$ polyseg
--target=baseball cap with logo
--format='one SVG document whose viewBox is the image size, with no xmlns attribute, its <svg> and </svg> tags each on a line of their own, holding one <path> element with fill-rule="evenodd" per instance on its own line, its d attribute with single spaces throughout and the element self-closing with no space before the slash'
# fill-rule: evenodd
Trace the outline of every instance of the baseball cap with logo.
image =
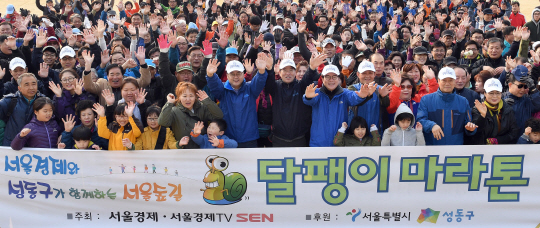
<svg viewBox="0 0 540 228">
<path fill-rule="evenodd" d="M 191 65 L 189 61 L 184 61 L 179 63 L 178 63 L 176 67 L 176 72 L 179 72 L 183 70 L 188 70 L 192 72 L 193 72 Z"/>
<path fill-rule="evenodd" d="M 283 59 L 285 60 L 281 61 L 280 66 L 280 70 L 284 69 L 285 67 L 290 66 L 296 69 L 296 66 L 293 60 L 291 59 Z"/>
<path fill-rule="evenodd" d="M 340 72 L 338 68 L 336 67 L 338 66 L 332 65 L 328 65 L 323 68 L 322 75 L 324 76 L 330 73 L 333 73 L 337 75 L 340 75 Z"/>
<path fill-rule="evenodd" d="M 300 53 L 299 48 L 300 47 L 296 46 L 291 49 L 291 50 L 293 54 L 296 53 Z"/>
<path fill-rule="evenodd" d="M 361 62 L 358 68 L 358 72 L 360 73 L 364 73 L 366 71 L 371 71 L 376 72 L 375 67 L 374 69 L 374 64 L 369 61 L 365 60 Z"/>
<path fill-rule="evenodd" d="M 494 78 L 491 78 L 487 80 L 484 85 L 485 92 L 488 93 L 495 90 L 501 92 L 502 92 L 502 85 L 499 80 Z"/>
<path fill-rule="evenodd" d="M 61 49 L 59 57 L 62 59 L 63 58 L 66 56 L 75 57 L 75 53 L 74 49 L 68 46 L 65 46 Z"/>
<path fill-rule="evenodd" d="M 486 31 L 494 31 L 496 29 L 494 25 L 492 24 L 486 26 Z"/>
<path fill-rule="evenodd" d="M 455 80 L 456 79 L 456 75 L 454 70 L 452 68 L 448 67 L 443 67 L 439 73 L 439 79 L 442 80 L 446 78 L 451 78 Z"/>
<path fill-rule="evenodd" d="M 514 76 L 517 81 L 520 81 L 521 78 L 527 76 L 528 74 L 528 70 L 525 66 L 521 65 L 516 65 L 518 66 L 511 71 L 511 72 Z"/>
<path fill-rule="evenodd" d="M 321 47 L 324 47 L 322 48 L 326 47 L 327 44 L 332 44 L 335 48 L 336 44 L 334 40 L 330 38 L 327 38 L 323 40 L 322 43 Z"/>
<path fill-rule="evenodd" d="M 228 47 L 227 49 L 226 47 L 226 55 L 233 54 L 238 55 L 238 50 L 236 48 L 232 47 Z"/>
<path fill-rule="evenodd" d="M 18 57 L 14 57 L 16 58 L 13 58 L 10 62 L 9 66 L 10 70 L 14 70 L 18 67 L 26 68 L 27 66 L 24 60 Z"/>
<path fill-rule="evenodd" d="M 233 60 L 229 62 L 226 67 L 226 72 L 229 73 L 233 72 L 234 71 L 238 71 L 242 72 L 244 71 L 244 67 L 241 62 L 240 62 L 236 60 Z"/>
</svg>

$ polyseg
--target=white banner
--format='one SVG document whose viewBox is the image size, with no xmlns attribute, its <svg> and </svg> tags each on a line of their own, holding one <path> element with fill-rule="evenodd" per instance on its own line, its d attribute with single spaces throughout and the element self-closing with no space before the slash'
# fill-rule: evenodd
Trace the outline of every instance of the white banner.
<svg viewBox="0 0 540 228">
<path fill-rule="evenodd" d="M 17 151 L 0 147 L 3 158 L 0 179 L 0 227 L 134 227 L 207 226 L 212 225 L 242 227 L 262 226 L 329 227 L 344 226 L 385 227 L 419 227 L 423 226 L 464 227 L 537 227 L 540 223 L 540 185 L 538 181 L 540 156 L 538 145 L 500 145 L 491 146 L 299 148 L 127 151 L 40 150 L 32 149 Z"/>
</svg>

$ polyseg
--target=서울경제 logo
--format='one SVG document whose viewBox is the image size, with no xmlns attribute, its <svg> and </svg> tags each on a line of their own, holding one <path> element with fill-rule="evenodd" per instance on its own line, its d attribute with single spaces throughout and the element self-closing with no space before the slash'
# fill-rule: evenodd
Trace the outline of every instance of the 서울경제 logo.
<svg viewBox="0 0 540 228">
<path fill-rule="evenodd" d="M 356 218 L 361 214 L 361 210 L 359 208 L 358 211 L 355 209 L 354 209 L 350 212 L 349 212 L 346 214 L 347 216 L 352 215 L 352 221 L 355 222 Z"/>
<path fill-rule="evenodd" d="M 429 208 L 425 209 L 421 209 L 421 213 L 418 218 L 416 222 L 421 223 L 425 221 L 430 222 L 436 224 L 438 218 L 440 213 L 440 211 L 435 211 Z"/>
</svg>

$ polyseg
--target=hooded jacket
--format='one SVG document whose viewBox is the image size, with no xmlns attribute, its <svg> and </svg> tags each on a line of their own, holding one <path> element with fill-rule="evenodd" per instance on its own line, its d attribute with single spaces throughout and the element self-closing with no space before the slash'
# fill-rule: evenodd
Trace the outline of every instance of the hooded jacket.
<svg viewBox="0 0 540 228">
<path fill-rule="evenodd" d="M 38 93 L 33 100 L 29 101 L 18 91 L 14 94 L 10 94 L 5 96 L 0 102 L 0 119 L 4 120 L 5 115 L 7 115 L 8 110 L 11 99 L 18 99 L 16 106 L 8 120 L 6 122 L 6 126 L 4 132 L 3 146 L 10 146 L 12 141 L 23 128 L 25 125 L 31 121 L 34 115 L 32 105 L 34 100 L 43 96 Z"/>
<path fill-rule="evenodd" d="M 486 144 L 486 138 L 496 138 L 499 145 L 500 144 L 515 144 L 520 135 L 520 129 L 518 125 L 516 125 L 516 120 L 514 115 L 514 111 L 511 106 L 504 102 L 503 101 L 503 106 L 500 112 L 502 113 L 500 119 L 501 125 L 501 129 L 498 129 L 497 117 L 492 115 L 488 109 L 485 117 L 482 116 L 475 106 L 472 110 L 473 116 L 473 121 L 478 127 L 478 132 L 472 138 L 472 143 L 476 145 L 482 145 Z"/>
<path fill-rule="evenodd" d="M 423 96 L 421 100 L 417 115 L 418 122 L 422 123 L 426 145 L 463 145 L 464 139 L 464 133 L 469 136 L 476 134 L 477 128 L 472 132 L 466 131 L 465 126 L 467 123 L 472 121 L 471 111 L 466 98 L 456 94 L 455 90 L 451 93 L 444 93 L 439 89 L 437 92 Z M 435 139 L 432 133 L 432 129 L 435 125 L 439 125 L 443 131 L 444 135 L 440 140 Z"/>
<path fill-rule="evenodd" d="M 226 130 L 225 134 L 239 143 L 249 142 L 259 138 L 258 123 L 256 108 L 256 100 L 264 87 L 268 76 L 268 71 L 262 74 L 257 73 L 253 79 L 249 82 L 244 81 L 238 91 L 232 87 L 229 80 L 223 84 L 217 74 L 214 74 L 212 78 L 207 76 L 208 85 L 213 96 L 220 101 L 219 107 L 223 110 L 223 118 L 227 123 L 229 127 Z"/>
<path fill-rule="evenodd" d="M 534 8 L 531 15 L 531 21 L 527 22 L 525 25 L 529 30 L 531 34 L 529 39 L 531 42 L 538 41 L 540 40 L 540 20 L 538 21 L 534 21 L 534 13 L 536 12 L 540 12 L 540 9 L 536 8 Z"/>
<path fill-rule="evenodd" d="M 16 136 L 11 143 L 12 150 L 21 150 L 25 146 L 36 148 L 56 148 L 57 144 L 58 136 L 60 132 L 60 128 L 54 118 L 46 122 L 40 121 L 34 116 L 30 122 L 23 127 L 23 129 L 26 128 L 32 129 L 30 133 L 24 137 L 20 137 L 20 133 L 16 135 Z"/>
<path fill-rule="evenodd" d="M 308 86 L 319 77 L 317 70 L 312 70 L 309 68 L 300 82 L 295 79 L 291 83 L 287 84 L 281 80 L 275 80 L 274 78 L 268 77 L 265 88 L 266 91 L 270 93 L 273 99 L 272 109 L 273 113 L 273 134 L 281 139 L 292 140 L 304 136 L 309 130 L 311 123 L 311 107 L 303 103 L 303 96 L 307 86 Z"/>
<path fill-rule="evenodd" d="M 198 121 L 206 122 L 215 119 L 219 119 L 223 118 L 223 112 L 213 101 L 208 98 L 201 101 L 196 101 L 193 107 L 193 111 L 186 108 L 179 102 L 175 105 L 171 103 L 166 103 L 158 119 L 159 125 L 170 128 L 174 134 L 175 140 L 178 141 L 185 136 L 189 137 L 190 133 Z M 184 148 L 190 149 L 199 147 L 196 143 L 191 140 Z M 206 135 L 206 128 L 203 128 L 202 132 Z"/>
<path fill-rule="evenodd" d="M 331 92 L 327 90 L 324 84 L 322 88 L 317 88 L 315 92 L 320 95 L 310 99 L 303 96 L 303 103 L 312 107 L 312 123 L 311 130 L 310 147 L 329 147 L 333 146 L 333 139 L 336 133 L 341 126 L 342 123 L 347 121 L 347 108 L 350 106 L 356 106 L 366 100 L 366 98 L 361 98 L 354 92 L 349 90 L 345 90 L 338 85 L 335 90 Z M 334 94 L 331 99 L 330 94 Z"/>
<path fill-rule="evenodd" d="M 394 123 L 397 128 L 393 133 L 389 129 L 385 129 L 381 144 L 383 146 L 426 146 L 424 136 L 421 130 L 414 129 L 415 124 L 416 124 L 414 115 L 411 110 L 406 104 L 402 103 L 398 108 L 395 115 L 394 119 Z M 404 130 L 400 127 L 398 122 L 396 120 L 399 115 L 404 113 L 408 113 L 413 115 L 413 119 L 412 119 L 408 128 Z"/>
</svg>

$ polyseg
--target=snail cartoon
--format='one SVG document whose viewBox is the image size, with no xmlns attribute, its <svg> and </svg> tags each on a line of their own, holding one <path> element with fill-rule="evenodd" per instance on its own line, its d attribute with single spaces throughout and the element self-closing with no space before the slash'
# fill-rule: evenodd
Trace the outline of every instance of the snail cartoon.
<svg viewBox="0 0 540 228">
<path fill-rule="evenodd" d="M 204 191 L 203 196 L 204 200 L 209 204 L 216 205 L 224 205 L 233 204 L 241 201 L 247 189 L 247 183 L 243 174 L 236 172 L 232 172 L 224 175 L 222 171 L 226 170 L 229 164 L 228 160 L 226 158 L 215 155 L 211 155 L 206 158 L 206 165 L 210 169 L 205 175 L 203 181 L 205 184 L 205 188 L 200 191 Z"/>
</svg>

